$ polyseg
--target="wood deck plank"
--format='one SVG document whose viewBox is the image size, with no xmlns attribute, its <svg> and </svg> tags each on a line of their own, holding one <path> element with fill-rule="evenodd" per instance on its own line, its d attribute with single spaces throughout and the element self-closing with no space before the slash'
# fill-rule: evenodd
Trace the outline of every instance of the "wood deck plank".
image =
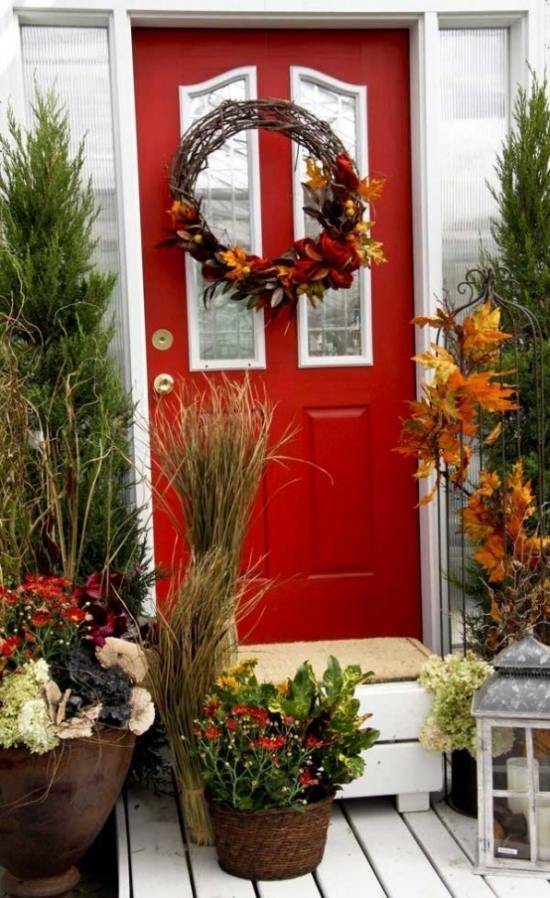
<svg viewBox="0 0 550 898">
<path fill-rule="evenodd" d="M 455 811 L 447 804 L 445 800 L 441 800 L 434 805 L 434 810 L 436 814 L 446 827 L 452 834 L 461 847 L 472 864 L 476 863 L 477 859 L 477 821 Z"/>
<path fill-rule="evenodd" d="M 118 898 L 131 898 L 130 862 L 128 846 L 128 828 L 124 797 L 122 794 L 116 803 L 115 812 L 117 843 L 118 896 Z"/>
<path fill-rule="evenodd" d="M 132 898 L 150 898 L 155 895 L 160 895 L 164 898 L 194 898 L 175 798 L 171 796 L 156 796 L 144 787 L 131 787 L 128 791 L 127 804 L 128 816 L 130 860 L 132 867 Z"/>
<path fill-rule="evenodd" d="M 197 898 L 255 898 L 254 887 L 250 881 L 235 877 L 223 871 L 218 865 L 215 848 L 198 846 L 189 844 L 189 854 Z"/>
<path fill-rule="evenodd" d="M 346 815 L 370 862 L 389 898 L 446 898 L 453 897 L 421 850 L 404 822 L 389 801 L 367 800 L 360 799 L 346 802 Z"/>
<path fill-rule="evenodd" d="M 547 881 L 528 877 L 514 877 L 505 875 L 499 876 L 493 876 L 487 875 L 485 879 L 492 889 L 497 898 L 550 898 L 550 887 Z"/>
<path fill-rule="evenodd" d="M 385 898 L 385 894 L 375 874 L 343 814 L 340 802 L 336 802 L 333 809 L 324 858 L 316 872 L 316 877 L 322 892 L 328 898 L 353 898 L 364 895 L 370 898 Z"/>
<path fill-rule="evenodd" d="M 457 898 L 494 898 L 494 893 L 481 876 L 473 874 L 471 862 L 436 814 L 432 811 L 408 813 L 404 815 L 405 820 L 421 847 L 444 881 L 451 894 Z"/>
<path fill-rule="evenodd" d="M 260 898 L 321 898 L 321 894 L 312 875 L 287 880 L 270 882 L 264 881 L 259 881 L 256 883 Z M 323 897 L 326 898 L 331 898 L 330 894 Z"/>
<path fill-rule="evenodd" d="M 218 863 L 216 851 L 214 847 L 197 846 L 187 837 L 188 852 L 195 890 L 196 898 L 255 898 L 254 887 L 250 881 L 235 877 L 222 870 Z"/>
</svg>

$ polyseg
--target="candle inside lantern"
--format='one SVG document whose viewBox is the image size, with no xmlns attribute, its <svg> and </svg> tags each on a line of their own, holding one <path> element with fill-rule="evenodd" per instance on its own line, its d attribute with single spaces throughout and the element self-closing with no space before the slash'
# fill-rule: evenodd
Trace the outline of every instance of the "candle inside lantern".
<svg viewBox="0 0 550 898">
<path fill-rule="evenodd" d="M 526 758 L 518 757 L 507 758 L 506 764 L 507 772 L 507 790 L 513 792 L 521 792 L 526 793 L 525 797 L 521 796 L 512 796 L 508 797 L 508 805 L 512 813 L 528 815 L 528 805 L 529 775 L 528 762 Z M 537 760 L 533 760 L 533 765 L 535 773 L 535 790 L 538 790 L 539 765 Z"/>
<path fill-rule="evenodd" d="M 537 818 L 538 840 L 538 858 L 541 860 L 550 860 L 550 799 L 539 798 L 537 802 Z"/>
</svg>

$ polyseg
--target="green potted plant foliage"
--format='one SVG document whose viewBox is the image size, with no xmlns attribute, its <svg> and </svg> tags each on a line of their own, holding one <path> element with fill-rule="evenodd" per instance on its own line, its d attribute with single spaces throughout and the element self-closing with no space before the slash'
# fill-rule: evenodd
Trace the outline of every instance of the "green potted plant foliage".
<svg viewBox="0 0 550 898">
<path fill-rule="evenodd" d="M 362 753 L 373 745 L 380 733 L 364 725 L 368 715 L 360 715 L 355 688 L 370 678 L 357 665 L 342 669 L 336 658 L 330 657 L 323 678 L 318 681 L 309 661 L 300 666 L 295 675 L 277 686 L 269 682 L 259 683 L 254 672 L 255 661 L 245 662 L 219 677 L 205 704 L 203 717 L 195 722 L 194 735 L 208 796 L 219 863 L 228 873 L 248 879 L 283 879 L 303 875 L 315 869 L 322 859 L 333 797 L 339 788 L 362 774 L 365 766 Z"/>
</svg>

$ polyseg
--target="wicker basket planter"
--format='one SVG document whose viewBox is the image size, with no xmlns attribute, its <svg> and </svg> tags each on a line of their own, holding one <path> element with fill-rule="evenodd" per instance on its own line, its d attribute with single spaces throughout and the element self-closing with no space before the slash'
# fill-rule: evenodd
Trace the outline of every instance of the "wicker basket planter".
<svg viewBox="0 0 550 898">
<path fill-rule="evenodd" d="M 301 876 L 312 872 L 321 862 L 325 847 L 333 797 L 329 796 L 321 801 L 306 806 L 302 809 L 278 808 L 254 811 L 238 810 L 211 803 L 210 809 L 219 864 L 228 873 L 241 878 L 256 880 L 279 880 Z"/>
</svg>

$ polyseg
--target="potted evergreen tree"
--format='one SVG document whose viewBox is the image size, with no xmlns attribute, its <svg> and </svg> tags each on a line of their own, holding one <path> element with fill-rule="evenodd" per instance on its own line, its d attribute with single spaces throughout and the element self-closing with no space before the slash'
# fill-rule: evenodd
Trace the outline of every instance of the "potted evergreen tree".
<svg viewBox="0 0 550 898">
<path fill-rule="evenodd" d="M 129 428 L 134 410 L 109 351 L 113 330 L 107 313 L 115 276 L 100 272 L 94 263 L 93 223 L 97 212 L 91 185 L 83 179 L 83 146 L 71 157 L 68 121 L 53 93 L 36 96 L 33 130 L 25 134 L 10 114 L 8 137 L 0 139 L 0 864 L 7 870 L 2 885 L 11 896 L 67 894 L 79 879 L 74 864 L 97 834 L 115 802 L 130 763 L 135 736 L 150 726 L 154 713 L 149 694 L 140 684 L 146 671 L 133 620 L 151 579 L 144 569 L 144 543 L 137 510 L 129 500 Z"/>
</svg>

